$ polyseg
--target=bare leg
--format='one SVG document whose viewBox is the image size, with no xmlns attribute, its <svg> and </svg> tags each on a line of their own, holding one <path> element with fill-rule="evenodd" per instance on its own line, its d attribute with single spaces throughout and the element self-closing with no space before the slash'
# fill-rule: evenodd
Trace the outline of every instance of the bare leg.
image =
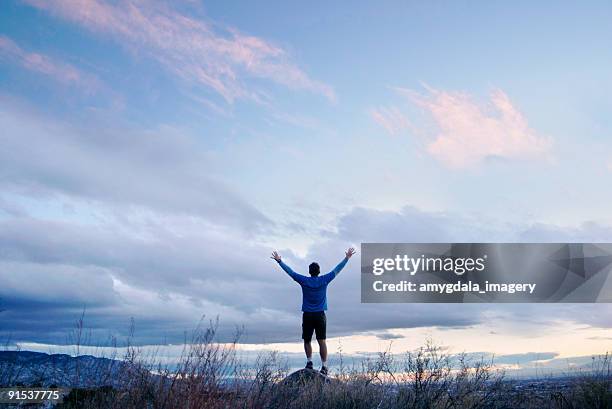
<svg viewBox="0 0 612 409">
<path fill-rule="evenodd" d="M 307 359 L 311 359 L 312 357 L 312 346 L 310 341 L 304 341 L 304 348 Z"/>
<path fill-rule="evenodd" d="M 326 340 L 324 339 L 320 340 L 317 340 L 319 345 L 319 350 L 322 363 L 327 361 L 327 349 Z"/>
</svg>

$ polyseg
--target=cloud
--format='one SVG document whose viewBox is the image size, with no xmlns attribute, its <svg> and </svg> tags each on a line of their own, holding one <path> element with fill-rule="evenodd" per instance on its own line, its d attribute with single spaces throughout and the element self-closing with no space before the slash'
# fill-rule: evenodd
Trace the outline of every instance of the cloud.
<svg viewBox="0 0 612 409">
<path fill-rule="evenodd" d="M 4 303 L 17 302 L 23 305 L 51 306 L 56 307 L 74 307 L 81 308 L 86 305 L 95 307 L 113 302 L 115 294 L 112 290 L 112 282 L 103 268 L 88 266 L 75 267 L 71 265 L 34 263 L 30 262 L 14 262 L 3 260 L 0 264 L 0 273 L 3 283 L 2 295 Z M 27 277 L 28 285 L 24 286 L 23 277 Z M 57 298 L 58 293 L 63 297 Z M 89 285 L 82 284 L 89 281 Z M 19 298 L 14 297 L 19 293 Z"/>
<path fill-rule="evenodd" d="M 612 226 L 606 225 L 591 221 L 586 221 L 577 226 L 557 226 L 540 223 L 535 223 L 527 227 L 519 234 L 519 241 L 550 242 L 608 242 L 612 240 Z"/>
<path fill-rule="evenodd" d="M 376 336 L 378 339 L 385 340 L 401 339 L 406 337 L 404 335 L 387 332 L 383 332 L 381 333 L 377 333 Z"/>
<path fill-rule="evenodd" d="M 292 89 L 301 89 L 320 94 L 333 101 L 335 97 L 333 88 L 311 78 L 293 63 L 285 50 L 260 38 L 244 34 L 232 27 L 226 27 L 210 21 L 199 20 L 185 15 L 160 2 L 144 0 L 123 0 L 113 3 L 97 0 L 25 0 L 28 4 L 75 23 L 93 32 L 109 36 L 127 49 L 134 48 L 155 60 L 176 76 L 190 83 L 202 85 L 215 91 L 229 102 L 239 99 L 261 100 L 262 95 L 246 86 L 242 80 L 244 76 L 269 80 Z"/>
<path fill-rule="evenodd" d="M 381 107 L 370 110 L 370 116 L 390 134 L 395 136 L 410 127 L 410 123 L 398 107 L 390 106 L 392 107 Z"/>
<path fill-rule="evenodd" d="M 43 54 L 39 53 L 26 51 L 9 38 L 4 36 L 0 36 L 0 58 L 19 65 L 29 70 L 46 76 L 56 81 L 65 85 L 74 86 L 88 92 L 92 92 L 100 88 L 100 82 L 95 76 L 85 73 L 73 66 Z"/>
<path fill-rule="evenodd" d="M 553 359 L 559 355 L 558 353 L 554 352 L 525 352 L 527 353 L 512 354 L 500 355 L 494 357 L 494 361 L 499 364 L 517 364 L 524 365 L 536 362 L 549 360 Z"/>
<path fill-rule="evenodd" d="M 283 341 L 294 339 L 296 328 L 299 324 L 300 289 L 268 257 L 270 247 L 254 244 L 240 244 L 239 251 L 228 253 L 228 249 L 237 248 L 235 243 L 249 243 L 237 232 L 220 235 L 197 226 L 188 228 L 176 220 L 167 227 L 164 221 L 133 222 L 120 228 L 112 225 L 93 226 L 70 222 L 51 222 L 28 217 L 21 217 L 0 222 L 0 277 L 3 282 L 14 283 L 0 289 L 0 297 L 3 301 L 4 334 L 11 333 L 12 339 L 58 342 L 57 337 L 71 328 L 82 307 L 87 305 L 88 323 L 98 330 L 96 336 L 125 331 L 130 317 L 134 317 L 139 327 L 138 337 L 141 342 L 161 342 L 162 335 L 176 341 L 180 339 L 183 331 L 192 327 L 202 315 L 221 317 L 225 335 L 230 335 L 235 325 L 246 325 L 248 335 L 244 342 Z M 402 306 L 387 313 L 385 306 L 360 305 L 357 299 L 359 288 L 354 277 L 359 265 L 352 263 L 330 290 L 330 318 L 333 322 L 333 336 L 348 335 L 357 332 L 402 327 L 471 325 L 478 321 L 478 315 L 470 316 L 447 306 Z M 329 243 L 337 250 L 333 253 L 308 255 L 320 261 L 323 268 L 330 270 L 342 257 L 343 243 Z M 304 272 L 309 260 L 296 257 L 287 251 L 282 251 L 285 258 L 297 271 Z M 30 282 L 46 282 L 39 290 L 20 288 L 16 283 L 24 280 Z M 51 288 L 52 298 L 39 294 Z M 18 322 L 32 323 L 29 331 Z M 57 324 L 53 328 L 48 324 L 50 316 Z M 44 273 L 54 275 L 44 281 Z"/>
<path fill-rule="evenodd" d="M 105 205 L 128 206 L 121 211 L 130 211 L 129 206 L 156 212 L 193 215 L 220 226 L 239 226 L 253 231 L 272 224 L 268 218 L 215 177 L 209 155 L 199 147 L 195 139 L 175 129 L 165 128 L 152 131 L 137 131 L 106 126 L 102 130 L 91 124 L 87 130 L 48 119 L 36 113 L 10 108 L 0 101 L 0 126 L 5 130 L 0 135 L 0 144 L 5 148 L 0 151 L 0 187 L 5 191 L 35 197 L 53 198 L 60 195 L 88 200 Z"/>
<path fill-rule="evenodd" d="M 230 336 L 235 327 L 249 322 L 278 323 L 277 329 L 268 329 L 268 335 L 276 336 L 288 327 L 293 295 L 287 292 L 286 283 L 275 279 L 279 275 L 267 257 L 269 249 L 246 244 L 239 245 L 240 250 L 229 258 L 227 250 L 247 241 L 237 233 L 231 236 L 217 234 L 204 226 L 180 227 L 186 220 L 161 227 L 151 220 L 142 223 L 96 226 L 71 222 L 51 222 L 27 217 L 0 222 L 0 279 L 4 284 L 0 290 L 3 323 L 2 335 L 10 334 L 13 339 L 36 339 L 42 342 L 61 342 L 83 307 L 87 307 L 87 322 L 95 331 L 95 337 L 104 339 L 108 333 L 124 333 L 131 316 L 137 321 L 139 341 L 153 343 L 163 342 L 163 336 L 178 342 L 186 330 L 193 328 L 203 314 L 212 319 L 218 314 L 222 319 L 224 336 Z M 254 328 L 255 335 L 260 338 L 264 329 Z M 167 226 L 179 230 L 181 234 L 168 231 Z M 33 323 L 28 329 L 19 323 Z"/>
<path fill-rule="evenodd" d="M 413 127 L 416 133 L 425 135 L 428 141 L 425 148 L 428 153 L 450 168 L 465 168 L 474 166 L 489 158 L 500 158 L 516 160 L 532 159 L 544 159 L 549 156 L 552 146 L 552 138 L 541 135 L 531 128 L 523 114 L 513 105 L 506 93 L 499 89 L 492 91 L 489 104 L 480 104 L 469 94 L 458 92 L 441 91 L 427 86 L 425 93 L 419 93 L 413 90 L 399 88 L 398 92 L 405 96 L 413 104 L 423 109 L 433 121 L 435 131 L 431 131 L 427 126 Z M 373 111 L 373 118 L 393 135 L 408 127 L 410 123 L 405 115 L 396 106 Z"/>
<path fill-rule="evenodd" d="M 313 245 L 303 261 L 316 260 L 322 265 L 332 265 L 339 249 L 364 242 L 563 242 L 612 241 L 612 228 L 595 222 L 589 222 L 573 227 L 526 223 L 513 225 L 443 212 L 427 212 L 409 205 L 397 211 L 384 211 L 357 207 L 340 217 L 337 223 L 336 232 L 325 241 Z M 359 265 L 348 265 L 348 271 L 337 278 L 330 293 L 330 308 L 339 318 L 335 328 L 341 331 L 369 331 L 426 326 L 453 327 L 465 327 L 497 319 L 506 323 L 514 323 L 519 331 L 528 328 L 532 334 L 558 324 L 555 319 L 579 322 L 596 327 L 612 327 L 607 306 L 601 304 L 599 313 L 592 316 L 587 312 L 593 308 L 586 305 L 539 304 L 529 305 L 512 305 L 508 304 L 490 305 L 490 309 L 500 315 L 493 317 L 485 315 L 478 304 L 464 304 L 459 308 L 445 304 L 405 304 L 396 306 L 392 309 L 384 305 L 360 304 L 360 282 L 353 277 L 359 274 Z M 562 232 L 562 235 L 546 234 L 541 232 Z"/>
<path fill-rule="evenodd" d="M 246 227 L 239 225 L 219 231 L 190 216 L 153 213 L 143 219 L 119 206 L 121 219 L 113 220 L 112 213 L 98 222 L 48 220 L 21 214 L 0 218 L 0 281 L 8 284 L 0 288 L 3 325 L 0 331 L 0 337 L 10 334 L 14 341 L 61 342 L 84 306 L 87 310 L 87 324 L 94 329 L 93 343 L 109 334 L 127 334 L 130 316 L 136 320 L 138 342 L 180 342 L 184 331 L 192 329 L 202 315 L 212 318 L 220 315 L 223 335 L 229 338 L 236 326 L 245 325 L 247 333 L 244 342 L 254 343 L 291 341 L 299 336 L 300 288 L 267 258 L 272 248 L 250 238 Z M 517 331 L 526 331 L 532 336 L 559 327 L 561 321 L 603 328 L 612 328 L 610 309 L 601 304 L 593 315 L 591 305 L 513 305 L 509 304 L 491 305 L 485 310 L 478 304 L 451 305 L 447 304 L 396 304 L 360 304 L 359 261 L 354 258 L 329 287 L 329 337 L 363 334 L 379 334 L 379 339 L 397 335 L 397 328 L 460 328 L 495 322 Z M 498 241 L 503 242 L 549 240 L 549 235 L 540 235 L 539 231 L 564 231 L 569 242 L 574 237 L 612 240 L 612 229 L 593 223 L 572 228 L 495 225 L 446 213 L 430 213 L 410 206 L 396 212 L 357 208 L 345 214 L 338 220 L 336 232 L 310 248 L 305 257 L 298 257 L 287 249 L 278 249 L 288 264 L 303 274 L 311 261 L 316 261 L 328 272 L 339 262 L 346 247 L 365 241 Z M 18 283 L 41 283 L 40 287 L 22 286 Z"/>
</svg>

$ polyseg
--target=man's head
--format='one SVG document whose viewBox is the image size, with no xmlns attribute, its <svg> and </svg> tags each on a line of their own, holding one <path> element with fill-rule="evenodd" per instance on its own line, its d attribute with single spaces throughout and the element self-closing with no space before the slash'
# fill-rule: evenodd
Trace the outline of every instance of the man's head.
<svg viewBox="0 0 612 409">
<path fill-rule="evenodd" d="M 309 274 L 313 277 L 317 277 L 320 273 L 320 268 L 318 264 L 319 263 L 314 262 L 309 265 Z"/>
</svg>

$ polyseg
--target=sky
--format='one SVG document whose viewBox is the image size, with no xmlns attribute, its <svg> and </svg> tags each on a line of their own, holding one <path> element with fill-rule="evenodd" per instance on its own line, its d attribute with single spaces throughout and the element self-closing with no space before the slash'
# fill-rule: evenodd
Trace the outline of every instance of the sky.
<svg viewBox="0 0 612 409">
<path fill-rule="evenodd" d="M 314 259 L 329 271 L 343 258 L 345 248 L 365 242 L 612 242 L 609 179 L 612 175 L 612 85 L 610 48 L 612 7 L 606 2 L 363 2 L 221 2 L 141 0 L 5 0 L 0 11 L 0 336 L 31 349 L 60 348 L 83 310 L 93 344 L 109 337 L 127 338 L 133 317 L 137 342 L 149 345 L 178 343 L 202 319 L 220 318 L 220 339 L 229 339 L 236 326 L 244 326 L 243 347 L 249 351 L 274 349 L 299 358 L 300 290 L 268 257 L 274 249 L 299 273 Z M 396 351 L 412 350 L 430 338 L 456 352 L 494 354 L 514 369 L 560 368 L 612 349 L 612 306 L 605 304 L 360 305 L 357 255 L 328 290 L 330 349 L 358 356 L 383 350 L 391 343 Z"/>
</svg>

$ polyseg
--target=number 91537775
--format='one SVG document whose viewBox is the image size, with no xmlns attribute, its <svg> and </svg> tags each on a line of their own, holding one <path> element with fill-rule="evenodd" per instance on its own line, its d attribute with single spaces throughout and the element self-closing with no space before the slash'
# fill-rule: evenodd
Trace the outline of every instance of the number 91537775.
<svg viewBox="0 0 612 409">
<path fill-rule="evenodd" d="M 46 388 L 42 387 L 38 388 L 18 387 L 12 388 L 0 388 L 0 403 L 39 403 L 47 401 L 60 401 L 68 391 L 67 389 L 53 388 Z"/>
</svg>

